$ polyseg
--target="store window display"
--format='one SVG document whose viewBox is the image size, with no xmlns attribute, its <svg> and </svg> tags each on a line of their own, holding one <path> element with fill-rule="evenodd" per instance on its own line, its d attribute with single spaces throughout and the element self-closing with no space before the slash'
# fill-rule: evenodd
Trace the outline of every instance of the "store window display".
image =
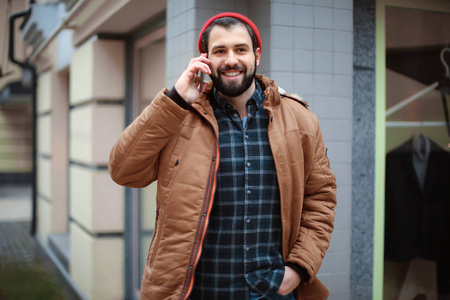
<svg viewBox="0 0 450 300">
<path fill-rule="evenodd" d="M 385 286 L 384 299 L 450 299 L 450 257 L 449 253 L 450 245 L 450 172 L 450 126 L 448 112 L 450 74 L 448 68 L 450 57 L 450 14 L 426 11 L 386 7 L 386 167 L 385 216 Z"/>
</svg>

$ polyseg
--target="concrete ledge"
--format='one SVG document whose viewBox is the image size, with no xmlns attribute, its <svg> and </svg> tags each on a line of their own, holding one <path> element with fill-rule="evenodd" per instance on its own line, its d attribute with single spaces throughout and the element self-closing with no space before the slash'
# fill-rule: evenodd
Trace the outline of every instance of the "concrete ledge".
<svg viewBox="0 0 450 300">
<path fill-rule="evenodd" d="M 63 234 L 50 234 L 48 237 L 50 250 L 52 251 L 61 263 L 68 273 L 69 271 L 70 249 L 70 239 L 69 234 L 65 233 Z"/>
</svg>

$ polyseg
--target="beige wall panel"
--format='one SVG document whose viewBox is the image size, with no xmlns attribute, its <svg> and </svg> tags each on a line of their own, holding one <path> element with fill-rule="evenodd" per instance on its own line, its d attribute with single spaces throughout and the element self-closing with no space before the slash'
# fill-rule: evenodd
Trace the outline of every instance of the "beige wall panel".
<svg viewBox="0 0 450 300">
<path fill-rule="evenodd" d="M 92 173 L 93 171 L 83 167 L 75 165 L 70 165 L 70 176 L 69 174 L 70 181 L 69 187 L 70 193 L 70 213 L 72 218 L 73 218 L 85 228 L 92 231 L 93 225 L 93 199 L 92 195 L 93 187 Z"/>
<path fill-rule="evenodd" d="M 70 223 L 70 248 L 71 258 L 69 261 L 70 266 L 69 267 L 71 277 L 77 285 L 90 300 L 91 300 L 95 284 L 93 280 L 94 264 L 93 247 L 94 239 L 86 233 L 78 226 L 74 223 Z"/>
<path fill-rule="evenodd" d="M 37 148 L 38 153 L 42 154 L 51 155 L 51 115 L 47 114 L 45 115 L 38 116 L 37 121 L 38 133 L 37 137 L 38 149 Z"/>
<path fill-rule="evenodd" d="M 0 172 L 30 172 L 31 168 L 32 149 L 31 140 L 31 108 L 30 104 L 8 104 L 4 103 L 0 108 Z"/>
<path fill-rule="evenodd" d="M 93 74 L 94 82 L 92 99 L 123 100 L 125 91 L 125 45 L 123 41 L 105 40 L 98 40 L 94 42 L 94 59 Z"/>
<path fill-rule="evenodd" d="M 69 119 L 68 110 L 68 72 L 53 73 L 53 80 L 54 84 L 53 91 L 51 123 L 51 147 L 52 151 L 51 155 L 52 159 L 52 185 L 53 225 L 53 232 L 65 232 L 69 229 L 67 228 L 68 212 L 68 166 L 69 162 L 68 153 L 68 123 Z"/>
<path fill-rule="evenodd" d="M 109 160 L 110 151 L 124 128 L 124 107 L 121 105 L 93 105 L 92 122 L 93 126 L 91 139 L 92 149 L 92 156 L 90 163 L 97 165 L 107 165 Z"/>
<path fill-rule="evenodd" d="M 73 56 L 70 71 L 70 104 L 78 104 L 93 100 L 123 100 L 125 87 L 125 47 L 123 41 L 101 40 L 92 40 L 80 47 Z"/>
<path fill-rule="evenodd" d="M 6 103 L 0 106 L 0 172 L 30 172 L 31 168 L 32 149 L 31 144 L 31 106 L 28 104 L 6 104 Z"/>
<path fill-rule="evenodd" d="M 47 158 L 39 157 L 38 156 L 37 163 L 37 189 L 39 194 L 48 199 L 51 201 L 52 196 L 51 193 L 51 160 Z"/>
<path fill-rule="evenodd" d="M 0 158 L 0 172 L 11 172 L 16 173 L 27 172 L 31 172 L 31 159 L 27 160 L 21 159 L 12 159 L 8 158 L 4 159 Z M 1 157 L 1 152 L 0 155 Z"/>
<path fill-rule="evenodd" d="M 92 89 L 94 83 L 93 74 L 93 40 L 85 44 L 76 51 L 72 57 L 72 61 L 70 67 L 69 85 L 70 85 L 69 92 L 70 90 L 69 101 L 71 104 L 75 104 L 91 100 L 92 98 Z"/>
<path fill-rule="evenodd" d="M 152 184 L 145 188 L 141 189 L 141 205 L 140 214 L 142 230 L 154 230 L 155 221 L 156 217 L 156 197 L 157 183 L 155 180 Z"/>
<path fill-rule="evenodd" d="M 62 233 L 67 232 L 68 208 L 68 170 L 67 161 L 63 162 L 59 162 L 52 157 L 51 167 L 52 177 L 52 185 L 51 187 L 53 211 L 52 218 L 52 227 L 53 233 Z"/>
<path fill-rule="evenodd" d="M 52 86 L 51 75 L 50 71 L 46 71 L 46 72 L 41 73 L 38 78 L 37 95 L 37 111 L 38 113 L 42 113 L 47 112 L 51 110 L 51 96 Z"/>
<path fill-rule="evenodd" d="M 31 168 L 32 149 L 31 144 L 31 110 L 29 105 L 13 105 L 3 104 L 0 108 L 0 172 L 30 172 Z"/>
<path fill-rule="evenodd" d="M 91 138 L 93 129 L 92 118 L 93 108 L 92 110 L 92 105 L 88 105 L 84 106 L 75 108 L 70 111 L 70 120 L 69 137 L 70 143 L 69 156 L 71 160 L 77 161 L 85 163 L 89 163 L 92 159 L 92 147 Z"/>
<path fill-rule="evenodd" d="M 124 228 L 124 192 L 123 188 L 112 181 L 107 170 L 103 171 L 96 171 L 92 174 L 93 184 L 93 212 L 94 210 L 93 219 L 93 232 L 123 232 Z"/>
<path fill-rule="evenodd" d="M 1 152 L 18 153 L 28 153 L 29 151 L 29 146 L 23 143 L 17 143 L 14 145 L 4 145 L 0 144 L 0 154 Z"/>
<path fill-rule="evenodd" d="M 119 300 L 123 299 L 124 289 L 124 268 L 123 264 L 124 252 L 124 246 L 123 239 L 119 238 L 103 238 L 95 240 L 93 252 L 95 264 L 94 269 L 94 275 L 93 279 L 96 284 L 93 293 L 92 299 L 115 299 Z"/>
<path fill-rule="evenodd" d="M 99 165 L 107 165 L 109 159 L 109 155 L 112 147 L 123 130 L 124 124 L 124 110 L 123 106 L 115 105 L 103 105 L 91 104 L 72 109 L 70 117 L 70 159 L 79 162 L 86 164 Z"/>
<path fill-rule="evenodd" d="M 0 124 L 3 124 L 10 127 L 19 124 L 25 124 L 30 123 L 30 117 L 28 116 L 17 116 L 5 115 L 5 113 L 4 112 L 0 112 Z"/>
<path fill-rule="evenodd" d="M 152 236 L 153 232 L 152 232 L 147 235 L 143 235 L 141 234 L 139 241 L 140 252 L 139 263 L 141 264 L 145 264 L 146 261 L 148 256 L 149 250 L 152 240 Z"/>
<path fill-rule="evenodd" d="M 89 231 L 97 233 L 122 232 L 124 227 L 123 210 L 124 196 L 123 188 L 111 181 L 107 170 L 94 170 L 73 164 L 70 168 L 70 197 L 71 216 L 80 224 Z"/>
<path fill-rule="evenodd" d="M 37 210 L 37 233 L 41 240 L 45 243 L 47 242 L 48 236 L 48 235 L 52 233 L 51 230 L 51 224 L 52 206 L 50 203 L 40 197 L 38 197 Z"/>
<path fill-rule="evenodd" d="M 71 231 L 70 239 L 71 251 L 70 270 L 71 276 L 77 285 L 89 299 L 93 300 L 114 299 L 123 299 L 124 290 L 123 281 L 124 268 L 123 263 L 124 247 L 122 238 L 94 238 L 81 229 L 77 224 L 73 223 L 70 225 Z"/>
<path fill-rule="evenodd" d="M 4 129 L 0 128 L 0 139 L 27 139 L 31 140 L 32 136 L 31 132 L 27 131 L 14 131 L 7 127 L 10 127 L 9 124 L 4 124 Z"/>
</svg>

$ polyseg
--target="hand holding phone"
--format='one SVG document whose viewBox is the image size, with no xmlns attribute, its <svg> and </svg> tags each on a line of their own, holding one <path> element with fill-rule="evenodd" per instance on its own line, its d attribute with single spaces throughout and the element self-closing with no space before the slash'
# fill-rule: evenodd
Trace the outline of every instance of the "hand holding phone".
<svg viewBox="0 0 450 300">
<path fill-rule="evenodd" d="M 206 74 L 210 74 L 211 72 L 210 66 L 211 62 L 204 53 L 199 56 L 192 59 L 191 60 L 188 67 L 181 75 L 175 84 L 175 88 L 179 94 L 183 99 L 189 103 L 191 103 L 198 99 L 203 91 L 203 88 Z"/>
</svg>

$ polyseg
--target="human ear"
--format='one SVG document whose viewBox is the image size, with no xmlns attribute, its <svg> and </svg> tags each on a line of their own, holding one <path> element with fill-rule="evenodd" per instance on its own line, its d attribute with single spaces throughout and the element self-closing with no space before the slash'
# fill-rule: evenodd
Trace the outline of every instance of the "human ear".
<svg viewBox="0 0 450 300">
<path fill-rule="evenodd" d="M 261 50 L 258 46 L 258 48 L 256 48 L 255 55 L 256 59 L 256 63 L 258 66 L 260 62 Z"/>
</svg>

